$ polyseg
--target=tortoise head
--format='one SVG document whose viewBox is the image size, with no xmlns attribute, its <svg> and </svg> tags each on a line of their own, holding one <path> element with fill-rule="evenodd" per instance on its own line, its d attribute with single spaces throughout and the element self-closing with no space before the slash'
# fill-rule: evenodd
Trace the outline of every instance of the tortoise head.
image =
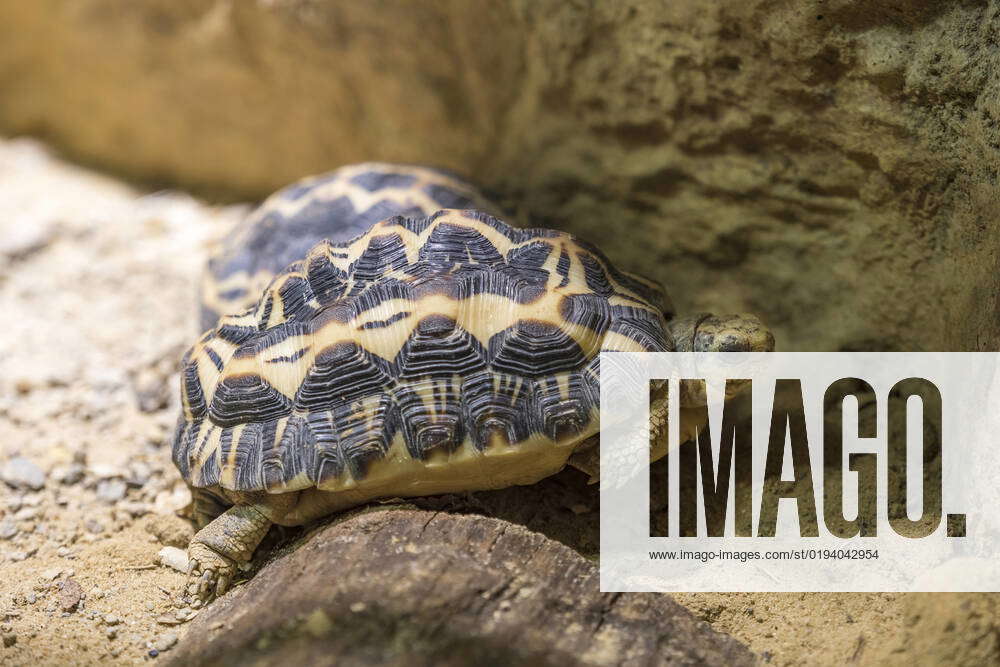
<svg viewBox="0 0 1000 667">
<path fill-rule="evenodd" d="M 677 352 L 772 352 L 776 346 L 773 334 L 756 316 L 749 314 L 741 314 L 718 316 L 705 313 L 672 319 L 668 324 Z M 681 405 L 686 407 L 707 405 L 707 398 L 703 391 L 697 391 L 689 387 L 681 393 Z M 727 400 L 741 392 L 748 385 L 742 383 L 727 383 Z"/>
<path fill-rule="evenodd" d="M 772 352 L 775 347 L 774 336 L 768 328 L 759 318 L 751 314 L 739 314 L 718 316 L 707 313 L 700 313 L 671 320 L 668 325 L 677 350 L 681 352 Z"/>
</svg>

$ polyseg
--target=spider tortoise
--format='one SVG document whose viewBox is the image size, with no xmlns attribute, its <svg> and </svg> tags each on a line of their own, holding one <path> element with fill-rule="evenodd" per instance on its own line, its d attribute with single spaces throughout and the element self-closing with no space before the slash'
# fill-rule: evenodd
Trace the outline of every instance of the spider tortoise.
<svg viewBox="0 0 1000 667">
<path fill-rule="evenodd" d="M 548 229 L 516 229 L 487 213 L 496 209 L 474 187 L 447 173 L 421 167 L 363 163 L 302 181 L 274 194 L 222 244 L 209 263 L 201 289 L 203 335 L 182 359 L 182 409 L 172 446 L 173 460 L 193 492 L 193 515 L 199 530 L 189 546 L 189 578 L 184 596 L 196 607 L 225 591 L 239 562 L 247 562 L 271 524 L 296 525 L 379 498 L 431 495 L 535 483 L 571 463 L 594 474 L 598 418 L 598 355 L 600 351 L 752 351 L 773 349 L 773 336 L 751 315 L 675 317 L 665 291 L 651 280 L 617 270 L 598 249 L 568 234 Z"/>
</svg>

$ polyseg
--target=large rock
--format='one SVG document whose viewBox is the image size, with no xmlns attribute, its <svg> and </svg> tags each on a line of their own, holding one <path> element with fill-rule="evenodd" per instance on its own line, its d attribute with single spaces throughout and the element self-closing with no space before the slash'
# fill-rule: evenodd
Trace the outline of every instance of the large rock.
<svg viewBox="0 0 1000 667">
<path fill-rule="evenodd" d="M 667 596 L 650 594 L 600 594 L 596 565 L 565 546 L 515 524 L 488 517 L 402 509 L 382 509 L 361 513 L 321 528 L 297 549 L 274 559 L 248 582 L 206 609 L 191 623 L 184 641 L 171 654 L 172 664 L 243 665 L 331 664 L 344 665 L 754 665 L 754 656 L 735 639 L 716 633 Z"/>
<path fill-rule="evenodd" d="M 992 349 L 1000 347 L 1000 225 L 995 224 L 1000 156 L 1000 54 L 993 45 L 998 0 L 951 2 L 851 0 L 750 0 L 726 3 L 642 1 L 591 3 L 546 0 L 385 2 L 182 0 L 40 0 L 0 3 L 0 132 L 40 134 L 76 157 L 141 179 L 257 198 L 305 174 L 364 159 L 402 160 L 450 166 L 487 185 L 536 221 L 568 228 L 597 242 L 621 263 L 666 281 L 680 307 L 757 310 L 775 329 L 782 349 Z"/>
</svg>

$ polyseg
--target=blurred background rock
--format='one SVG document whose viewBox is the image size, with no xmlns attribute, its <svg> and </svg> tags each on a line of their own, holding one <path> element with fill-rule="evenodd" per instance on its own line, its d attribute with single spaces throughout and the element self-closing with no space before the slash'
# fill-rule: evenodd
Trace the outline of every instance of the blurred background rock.
<svg viewBox="0 0 1000 667">
<path fill-rule="evenodd" d="M 360 160 L 388 160 L 443 165 L 497 192 L 519 221 L 556 226 L 586 236 L 622 264 L 664 280 L 680 308 L 757 311 L 774 327 L 785 350 L 974 350 L 998 348 L 1000 226 L 995 224 L 1000 156 L 1000 96 L 997 1 L 751 0 L 728 2 L 463 0 L 350 2 L 314 0 L 149 0 L 38 0 L 0 4 L 0 133 L 39 136 L 72 158 L 149 184 L 179 186 L 216 200 L 258 199 L 301 176 Z"/>
</svg>

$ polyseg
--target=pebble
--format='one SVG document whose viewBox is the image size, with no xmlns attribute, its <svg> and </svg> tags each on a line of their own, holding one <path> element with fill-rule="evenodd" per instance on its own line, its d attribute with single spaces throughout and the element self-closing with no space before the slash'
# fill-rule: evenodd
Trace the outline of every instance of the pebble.
<svg viewBox="0 0 1000 667">
<path fill-rule="evenodd" d="M 162 614 L 155 619 L 156 623 L 169 626 L 178 625 L 184 622 L 185 619 L 179 619 L 174 615 L 166 614 Z"/>
<path fill-rule="evenodd" d="M 34 519 L 39 516 L 40 510 L 36 507 L 23 507 L 14 514 L 13 520 L 18 522 L 23 521 L 29 521 Z"/>
<path fill-rule="evenodd" d="M 67 485 L 74 485 L 78 483 L 83 479 L 85 472 L 85 467 L 79 463 L 73 463 L 68 466 L 59 468 L 53 471 L 52 477 L 58 482 Z"/>
<path fill-rule="evenodd" d="M 37 602 L 37 594 L 32 591 L 27 593 L 25 597 L 28 604 L 32 605 Z"/>
<path fill-rule="evenodd" d="M 170 650 L 178 642 L 178 636 L 174 633 L 169 632 L 161 635 L 154 644 L 154 648 L 158 651 L 163 652 Z"/>
<path fill-rule="evenodd" d="M 0 477 L 10 486 L 14 488 L 27 488 L 38 490 L 45 486 L 46 476 L 42 469 L 34 463 L 27 459 L 19 457 L 10 459 L 0 473 Z"/>
<path fill-rule="evenodd" d="M 120 618 L 112 614 L 108 614 L 104 616 L 104 622 L 110 626 L 117 625 L 122 622 Z"/>
<path fill-rule="evenodd" d="M 4 519 L 0 524 L 0 539 L 6 540 L 14 537 L 18 532 L 17 528 L 10 519 Z"/>
<path fill-rule="evenodd" d="M 67 579 L 64 583 L 58 599 L 59 608 L 64 612 L 72 612 L 77 608 L 83 596 L 83 591 L 80 585 L 73 579 Z"/>
<path fill-rule="evenodd" d="M 17 635 L 12 632 L 8 632 L 3 634 L 2 638 L 2 642 L 4 647 L 10 647 L 16 644 L 17 639 Z"/>
<path fill-rule="evenodd" d="M 126 483 L 119 479 L 102 480 L 98 485 L 96 492 L 98 499 L 110 503 L 114 503 L 123 499 L 126 493 Z"/>
<path fill-rule="evenodd" d="M 8 560 L 12 562 L 18 562 L 23 561 L 30 557 L 30 553 L 23 551 L 13 551 L 6 554 Z"/>
<path fill-rule="evenodd" d="M 178 571 L 186 574 L 189 562 L 187 552 L 176 547 L 168 546 L 161 548 L 156 557 L 160 563 Z"/>
<path fill-rule="evenodd" d="M 100 522 L 92 518 L 90 518 L 85 521 L 85 527 L 88 532 L 95 534 L 98 534 L 104 531 L 104 526 Z"/>
<path fill-rule="evenodd" d="M 122 476 L 122 470 L 116 466 L 104 463 L 96 463 L 90 466 L 90 473 L 95 477 L 102 479 L 108 479 L 120 477 Z"/>
<path fill-rule="evenodd" d="M 131 486 L 140 487 L 145 485 L 149 480 L 152 474 L 150 467 L 146 463 L 139 461 L 129 464 L 128 474 L 125 481 Z"/>
<path fill-rule="evenodd" d="M 52 581 L 59 577 L 61 573 L 61 569 L 57 568 L 52 568 L 44 571 L 41 573 L 42 578 L 48 581 Z"/>
<path fill-rule="evenodd" d="M 108 628 L 106 631 L 106 635 L 109 640 L 114 640 L 117 636 L 117 629 L 113 627 L 112 628 Z"/>
</svg>

